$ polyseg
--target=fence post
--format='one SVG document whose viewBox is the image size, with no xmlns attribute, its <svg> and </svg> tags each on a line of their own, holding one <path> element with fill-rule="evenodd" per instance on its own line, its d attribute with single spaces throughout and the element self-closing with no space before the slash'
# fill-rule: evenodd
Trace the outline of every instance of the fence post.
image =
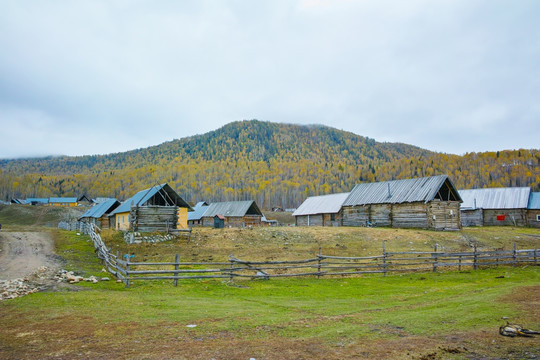
<svg viewBox="0 0 540 360">
<path fill-rule="evenodd" d="M 323 248 L 319 247 L 318 265 L 318 269 L 317 278 L 319 279 L 321 275 L 321 261 L 322 249 Z"/>
<path fill-rule="evenodd" d="M 537 250 L 535 247 L 534 252 L 534 262 L 536 266 L 537 264 Z"/>
<path fill-rule="evenodd" d="M 459 260 L 458 271 L 461 271 L 461 267 L 462 257 L 463 256 L 459 255 Z"/>
<path fill-rule="evenodd" d="M 434 249 L 434 257 L 433 268 L 433 272 L 437 272 L 438 259 L 437 255 L 437 251 L 438 249 L 437 244 L 435 244 Z"/>
<path fill-rule="evenodd" d="M 119 252 L 117 249 L 116 255 L 115 270 L 116 270 L 115 272 L 115 276 L 118 280 L 118 268 L 119 264 L 118 262 L 120 258 Z"/>
<path fill-rule="evenodd" d="M 386 276 L 387 271 L 386 268 L 386 248 L 385 246 L 386 240 L 383 240 L 383 272 L 383 276 Z"/>
<path fill-rule="evenodd" d="M 129 261 L 129 254 L 125 254 L 126 264 L 126 276 L 125 274 L 126 280 L 126 288 L 129 288 L 130 284 L 129 277 L 130 268 Z"/>
<path fill-rule="evenodd" d="M 473 270 L 476 270 L 477 268 L 477 246 L 478 245 L 474 244 L 474 251 L 473 266 Z"/>
<path fill-rule="evenodd" d="M 230 274 L 229 281 L 232 282 L 233 280 L 233 271 L 234 265 L 233 267 L 234 262 L 234 258 L 233 260 L 234 255 L 232 255 L 229 257 L 230 265 L 230 272 L 229 276 Z"/>
<path fill-rule="evenodd" d="M 516 258 L 517 252 L 516 248 L 516 244 L 514 241 L 513 246 L 513 267 L 515 267 L 517 262 L 517 256 Z"/>
<path fill-rule="evenodd" d="M 175 270 L 176 270 L 174 274 L 175 279 L 174 280 L 174 286 L 177 287 L 178 283 L 178 274 L 177 270 L 179 270 L 179 266 L 180 256 L 179 254 L 176 254 L 175 259 Z"/>
</svg>

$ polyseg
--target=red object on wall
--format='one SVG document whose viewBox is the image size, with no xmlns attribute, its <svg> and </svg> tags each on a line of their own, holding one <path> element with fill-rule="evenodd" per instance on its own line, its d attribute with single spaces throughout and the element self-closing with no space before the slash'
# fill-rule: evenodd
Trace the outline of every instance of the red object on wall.
<svg viewBox="0 0 540 360">
<path fill-rule="evenodd" d="M 505 215 L 497 215 L 496 219 L 498 220 L 496 221 L 504 221 L 505 219 Z"/>
</svg>

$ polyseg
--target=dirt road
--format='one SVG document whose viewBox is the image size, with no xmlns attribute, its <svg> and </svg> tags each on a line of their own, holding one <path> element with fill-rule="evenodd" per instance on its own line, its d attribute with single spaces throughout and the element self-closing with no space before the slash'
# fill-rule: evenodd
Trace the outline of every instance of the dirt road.
<svg viewBox="0 0 540 360">
<path fill-rule="evenodd" d="M 60 267 L 55 259 L 54 252 L 53 240 L 49 234 L 44 232 L 8 232 L 0 231 L 0 280 L 7 280 L 19 278 L 23 278 L 37 272 L 41 268 L 46 267 L 51 270 L 56 270 Z"/>
</svg>

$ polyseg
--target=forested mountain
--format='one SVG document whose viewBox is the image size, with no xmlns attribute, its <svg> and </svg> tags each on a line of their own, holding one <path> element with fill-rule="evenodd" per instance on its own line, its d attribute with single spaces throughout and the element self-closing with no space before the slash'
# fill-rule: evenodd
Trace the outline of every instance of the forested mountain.
<svg viewBox="0 0 540 360">
<path fill-rule="evenodd" d="M 305 126 L 264 122 L 254 120 L 231 123 L 217 130 L 204 134 L 171 141 L 153 147 L 108 155 L 9 160 L 0 160 L 0 198 L 25 197 L 72 196 L 83 194 L 93 197 L 109 196 L 124 199 L 141 189 L 166 181 L 189 202 L 202 200 L 213 201 L 255 199 L 263 209 L 274 206 L 297 207 L 307 196 L 348 191 L 357 183 L 443 174 L 448 174 L 459 188 L 506 186 L 530 186 L 538 191 L 540 182 L 540 153 L 539 149 L 478 153 L 472 153 L 461 156 L 435 153 L 410 145 L 395 143 L 383 143 L 351 133 L 320 125 Z"/>
</svg>

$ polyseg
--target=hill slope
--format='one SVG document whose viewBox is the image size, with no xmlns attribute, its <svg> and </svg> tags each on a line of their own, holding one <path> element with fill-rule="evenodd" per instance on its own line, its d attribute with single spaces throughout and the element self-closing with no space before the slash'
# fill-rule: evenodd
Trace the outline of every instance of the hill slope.
<svg viewBox="0 0 540 360">
<path fill-rule="evenodd" d="M 63 195 L 112 196 L 123 199 L 142 189 L 157 183 L 168 182 L 188 201 L 208 200 L 212 201 L 254 199 L 265 209 L 273 206 L 296 207 L 309 195 L 349 191 L 355 183 L 361 182 L 443 174 L 449 174 L 459 187 L 500 186 L 537 186 L 540 181 L 540 154 L 538 150 L 507 151 L 498 153 L 471 154 L 460 156 L 434 153 L 411 145 L 391 143 L 379 143 L 371 139 L 329 127 L 316 125 L 308 126 L 281 124 L 252 120 L 231 123 L 219 129 L 204 134 L 171 141 L 153 147 L 108 155 L 11 160 L 0 161 L 0 198 Z"/>
</svg>

